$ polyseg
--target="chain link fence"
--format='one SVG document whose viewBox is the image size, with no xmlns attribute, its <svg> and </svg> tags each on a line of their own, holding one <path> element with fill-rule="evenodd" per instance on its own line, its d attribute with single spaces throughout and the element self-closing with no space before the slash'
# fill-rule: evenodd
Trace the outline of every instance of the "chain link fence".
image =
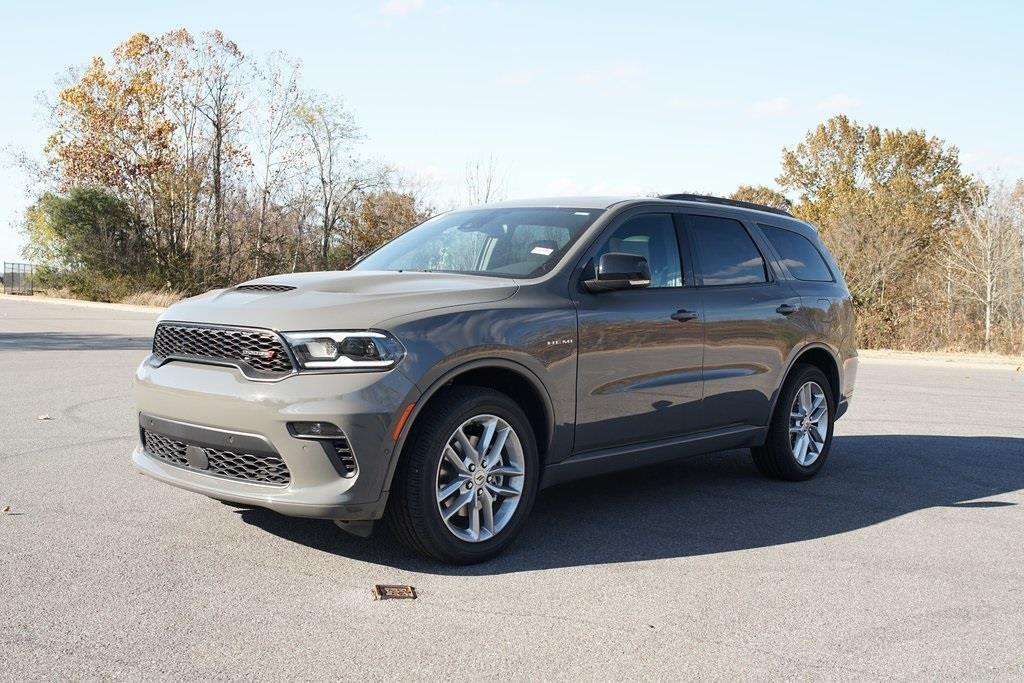
<svg viewBox="0 0 1024 683">
<path fill-rule="evenodd" d="M 4 262 L 1 279 L 4 294 L 27 295 L 34 295 L 34 285 L 36 270 L 34 264 L 24 263 Z"/>
</svg>

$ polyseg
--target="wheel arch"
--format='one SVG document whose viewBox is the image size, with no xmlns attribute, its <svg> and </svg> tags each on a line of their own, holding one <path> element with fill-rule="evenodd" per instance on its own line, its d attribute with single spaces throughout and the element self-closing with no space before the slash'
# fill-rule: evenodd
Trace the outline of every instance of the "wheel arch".
<svg viewBox="0 0 1024 683">
<path fill-rule="evenodd" d="M 394 446 L 383 489 L 389 491 L 406 443 L 421 413 L 441 391 L 450 386 L 480 386 L 504 393 L 517 402 L 527 416 L 536 439 L 542 470 L 554 438 L 555 428 L 555 419 L 552 399 L 542 381 L 526 366 L 508 359 L 491 358 L 474 360 L 449 370 L 430 384 L 418 398 L 405 423 Z"/>
<path fill-rule="evenodd" d="M 783 386 L 790 376 L 794 368 L 799 364 L 807 364 L 818 368 L 823 372 L 831 385 L 834 404 L 838 406 L 841 400 L 842 391 L 839 364 L 834 353 L 827 345 L 815 343 L 803 347 L 796 353 L 790 361 L 775 392 L 769 417 L 774 414 L 775 406 Z"/>
</svg>

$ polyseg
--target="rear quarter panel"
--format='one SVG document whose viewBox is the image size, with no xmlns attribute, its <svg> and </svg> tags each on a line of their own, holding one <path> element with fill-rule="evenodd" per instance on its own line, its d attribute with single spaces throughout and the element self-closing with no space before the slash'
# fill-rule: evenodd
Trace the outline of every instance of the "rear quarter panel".
<svg viewBox="0 0 1024 683">
<path fill-rule="evenodd" d="M 840 268 L 814 229 L 805 223 L 793 221 L 780 226 L 803 235 L 815 245 L 833 274 L 834 282 L 824 282 L 800 280 L 794 278 L 776 252 L 777 264 L 801 299 L 803 320 L 809 332 L 805 340 L 806 346 L 823 346 L 831 352 L 839 368 L 841 401 L 852 396 L 856 379 L 858 363 L 856 337 L 855 311 L 853 301 Z"/>
</svg>

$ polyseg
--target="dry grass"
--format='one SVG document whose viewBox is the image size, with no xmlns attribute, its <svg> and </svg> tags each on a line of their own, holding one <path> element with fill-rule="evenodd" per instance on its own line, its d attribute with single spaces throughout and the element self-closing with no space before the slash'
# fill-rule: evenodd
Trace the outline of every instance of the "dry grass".
<svg viewBox="0 0 1024 683">
<path fill-rule="evenodd" d="M 119 303 L 140 306 L 158 307 L 165 308 L 185 298 L 185 293 L 174 291 L 162 290 L 160 291 L 139 291 L 122 297 L 111 303 Z M 76 299 L 87 301 L 105 301 L 105 299 L 99 299 L 78 294 L 67 287 L 55 287 L 44 290 L 37 290 L 42 294 L 51 298 Z"/>
<path fill-rule="evenodd" d="M 45 289 L 36 289 L 38 293 L 51 298 L 74 299 L 80 298 L 73 293 L 69 288 L 63 287 L 50 287 Z"/>
<path fill-rule="evenodd" d="M 131 294 L 123 298 L 120 303 L 142 306 L 167 307 L 185 298 L 185 294 L 174 291 L 163 290 L 159 291 L 142 291 Z"/>
</svg>

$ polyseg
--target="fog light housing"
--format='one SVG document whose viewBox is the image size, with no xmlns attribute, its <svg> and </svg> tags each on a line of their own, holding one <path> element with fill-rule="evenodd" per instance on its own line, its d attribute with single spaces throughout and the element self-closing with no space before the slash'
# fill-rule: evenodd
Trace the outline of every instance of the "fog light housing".
<svg viewBox="0 0 1024 683">
<path fill-rule="evenodd" d="M 287 426 L 290 434 L 294 437 L 298 438 L 315 439 L 325 439 L 344 438 L 345 435 L 340 428 L 331 423 L 316 421 L 318 422 L 289 422 Z"/>
<path fill-rule="evenodd" d="M 299 439 L 314 440 L 318 443 L 335 470 L 341 477 L 350 478 L 355 476 L 358 469 L 355 457 L 346 435 L 339 427 L 331 423 L 321 421 L 287 422 L 287 428 L 291 436 Z"/>
</svg>

